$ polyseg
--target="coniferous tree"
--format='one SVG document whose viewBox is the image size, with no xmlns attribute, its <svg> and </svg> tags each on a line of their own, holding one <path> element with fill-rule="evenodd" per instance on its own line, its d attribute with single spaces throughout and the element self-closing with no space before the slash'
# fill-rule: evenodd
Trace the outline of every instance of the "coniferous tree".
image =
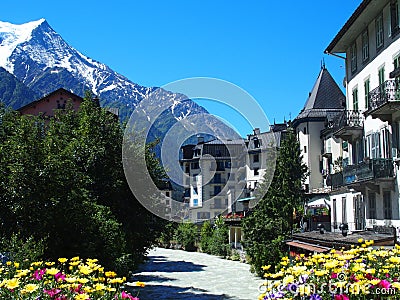
<svg viewBox="0 0 400 300">
<path fill-rule="evenodd" d="M 302 161 L 299 144 L 296 138 L 292 128 L 289 128 L 279 148 L 276 163 L 274 176 L 269 187 L 265 184 L 261 185 L 257 192 L 259 202 L 250 216 L 244 219 L 243 225 L 245 238 L 246 252 L 250 258 L 250 262 L 254 270 L 259 276 L 263 276 L 263 271 L 262 266 L 271 264 L 274 267 L 278 264 L 282 256 L 286 254 L 287 248 L 284 241 L 291 236 L 293 228 L 294 213 L 302 208 L 304 200 L 304 192 L 302 189 L 302 185 L 307 173 L 307 167 Z M 268 182 L 268 178 L 265 178 L 264 182 Z M 268 171 L 266 176 L 269 176 Z"/>
</svg>

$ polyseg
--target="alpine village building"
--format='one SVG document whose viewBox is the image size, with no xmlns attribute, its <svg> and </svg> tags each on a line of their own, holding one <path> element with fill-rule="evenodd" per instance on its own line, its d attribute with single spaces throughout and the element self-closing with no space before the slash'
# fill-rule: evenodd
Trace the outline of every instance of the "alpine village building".
<svg viewBox="0 0 400 300">
<path fill-rule="evenodd" d="M 373 239 L 376 245 L 392 245 L 396 242 L 400 226 L 400 204 L 398 172 L 400 159 L 400 12 L 400 0 L 363 0 L 359 6 L 326 48 L 325 53 L 345 60 L 346 70 L 345 84 L 346 92 L 345 105 L 340 106 L 340 101 L 336 102 L 336 111 L 326 110 L 325 125 L 313 106 L 315 118 L 305 114 L 311 103 L 317 103 L 309 99 L 304 109 L 294 121 L 305 160 L 309 168 L 311 174 L 306 182 L 310 200 L 306 206 L 308 214 L 303 225 L 303 233 L 294 234 L 292 240 L 286 243 L 296 252 L 325 252 L 332 248 L 349 247 L 357 242 L 358 238 Z M 328 98 L 322 99 L 328 103 L 336 100 L 337 90 L 327 93 Z M 317 148 L 319 128 L 320 149 Z M 318 160 L 310 161 L 318 156 Z"/>
</svg>

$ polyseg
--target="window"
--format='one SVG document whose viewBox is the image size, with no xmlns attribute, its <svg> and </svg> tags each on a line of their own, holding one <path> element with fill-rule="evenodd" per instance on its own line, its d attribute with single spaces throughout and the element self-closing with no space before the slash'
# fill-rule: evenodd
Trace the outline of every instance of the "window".
<svg viewBox="0 0 400 300">
<path fill-rule="evenodd" d="M 384 43 L 384 36 L 383 19 L 383 15 L 382 13 L 376 18 L 375 22 L 376 38 L 376 46 L 377 50 L 379 50 L 383 47 Z"/>
<path fill-rule="evenodd" d="M 382 86 L 385 80 L 385 69 L 383 65 L 380 69 L 379 67 L 378 73 L 379 85 Z"/>
<path fill-rule="evenodd" d="M 219 194 L 221 191 L 221 186 L 214 186 L 214 196 Z"/>
<path fill-rule="evenodd" d="M 393 61 L 394 69 L 396 69 L 400 67 L 400 54 L 396 56 Z"/>
<path fill-rule="evenodd" d="M 354 88 L 352 93 L 353 99 L 353 109 L 354 111 L 358 111 L 359 108 L 358 103 L 358 88 Z"/>
<path fill-rule="evenodd" d="M 216 209 L 220 209 L 224 208 L 222 205 L 222 200 L 219 198 L 218 198 L 214 200 L 214 208 Z"/>
<path fill-rule="evenodd" d="M 210 212 L 198 212 L 197 215 L 197 219 L 202 220 L 210 219 Z"/>
<path fill-rule="evenodd" d="M 304 127 L 303 132 L 305 134 L 307 134 L 307 129 L 308 128 Z"/>
<path fill-rule="evenodd" d="M 376 213 L 376 194 L 373 192 L 369 192 L 368 195 L 368 207 L 369 219 L 375 219 L 377 218 Z"/>
<path fill-rule="evenodd" d="M 365 102 L 365 109 L 368 109 L 368 105 L 369 101 L 368 102 L 369 97 L 370 87 L 370 80 L 369 78 L 364 81 L 364 86 Z"/>
<path fill-rule="evenodd" d="M 371 159 L 380 157 L 380 134 L 377 132 L 376 132 L 366 136 L 366 152 L 367 156 L 371 158 Z"/>
<path fill-rule="evenodd" d="M 199 169 L 199 162 L 195 162 L 191 163 L 191 168 L 194 169 Z"/>
<path fill-rule="evenodd" d="M 391 192 L 389 191 L 384 191 L 383 195 L 384 213 L 384 219 L 390 220 L 391 218 L 392 220 L 392 213 L 391 196 Z"/>
<path fill-rule="evenodd" d="M 194 199 L 193 200 L 193 206 L 196 207 L 198 206 L 198 199 L 196 198 Z"/>
<path fill-rule="evenodd" d="M 259 154 L 254 154 L 253 158 L 253 162 L 259 162 Z"/>
<path fill-rule="evenodd" d="M 221 175 L 220 173 L 216 173 L 214 176 L 213 181 L 213 183 L 222 183 Z"/>
<path fill-rule="evenodd" d="M 342 197 L 342 223 L 347 223 L 347 212 L 346 201 L 346 197 Z"/>
<path fill-rule="evenodd" d="M 381 133 L 382 142 L 381 149 L 382 147 L 381 155 L 382 153 L 382 158 L 391 158 L 392 154 L 391 151 L 392 147 L 391 144 L 392 144 L 390 131 L 389 131 L 387 127 L 386 127 L 382 129 L 380 133 Z"/>
<path fill-rule="evenodd" d="M 252 141 L 254 141 L 254 148 L 259 148 L 260 147 L 260 143 L 258 138 L 256 138 Z"/>
<path fill-rule="evenodd" d="M 354 73 L 356 70 L 357 72 L 357 51 L 356 42 L 354 42 L 351 47 L 350 50 L 351 67 L 351 71 Z"/>
<path fill-rule="evenodd" d="M 254 169 L 254 173 L 255 177 L 257 175 L 259 175 L 259 169 L 257 168 Z"/>
<path fill-rule="evenodd" d="M 364 62 L 368 61 L 369 57 L 369 40 L 368 29 L 366 29 L 362 34 L 362 56 L 363 62 Z"/>
<path fill-rule="evenodd" d="M 385 69 L 383 65 L 378 71 L 379 88 L 380 94 L 384 94 L 385 92 L 385 88 L 384 84 L 385 80 Z"/>
<path fill-rule="evenodd" d="M 392 0 L 390 6 L 390 13 L 391 19 L 390 17 L 391 25 L 390 27 L 391 31 L 391 36 L 393 37 L 397 35 L 399 33 L 400 29 L 400 19 L 399 0 Z"/>
<path fill-rule="evenodd" d="M 168 191 L 166 191 L 166 196 L 169 197 L 170 197 L 170 192 Z"/>
<path fill-rule="evenodd" d="M 304 153 L 307 153 L 307 146 L 304 146 Z"/>
<path fill-rule="evenodd" d="M 337 210 L 336 199 L 333 199 L 333 225 L 334 229 L 337 229 L 338 225 L 337 227 Z"/>
</svg>

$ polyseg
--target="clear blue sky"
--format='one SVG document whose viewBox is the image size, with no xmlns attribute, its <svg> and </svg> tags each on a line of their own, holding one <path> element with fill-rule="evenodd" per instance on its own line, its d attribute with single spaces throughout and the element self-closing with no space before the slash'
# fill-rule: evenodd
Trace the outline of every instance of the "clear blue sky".
<svg viewBox="0 0 400 300">
<path fill-rule="evenodd" d="M 296 116 L 302 108 L 319 72 L 323 57 L 328 69 L 341 87 L 344 75 L 344 60 L 324 55 L 323 51 L 362 0 L 344 0 L 328 1 L 324 0 L 254 1 L 220 1 L 214 0 L 186 1 L 97 1 L 87 0 L 51 1 L 14 0 L 1 2 L 0 20 L 18 24 L 43 18 L 72 46 L 84 54 L 107 65 L 136 83 L 146 86 L 160 86 L 176 80 L 191 77 L 214 77 L 232 82 L 244 89 L 254 97 L 264 110 L 269 120 L 279 122 Z M 242 136 L 250 130 L 233 114 L 209 102 L 204 106 L 212 113 L 217 113 L 239 127 Z"/>
</svg>

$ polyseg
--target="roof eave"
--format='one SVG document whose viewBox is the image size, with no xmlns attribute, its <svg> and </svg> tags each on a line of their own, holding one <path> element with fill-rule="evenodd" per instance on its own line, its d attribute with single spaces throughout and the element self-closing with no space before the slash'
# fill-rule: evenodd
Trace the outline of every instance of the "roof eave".
<svg viewBox="0 0 400 300">
<path fill-rule="evenodd" d="M 324 52 L 325 54 L 338 53 L 344 53 L 346 52 L 346 48 L 339 44 L 344 36 L 353 25 L 355 22 L 364 11 L 369 4 L 370 4 L 371 0 L 363 0 L 345 24 L 331 42 L 325 50 Z"/>
</svg>

